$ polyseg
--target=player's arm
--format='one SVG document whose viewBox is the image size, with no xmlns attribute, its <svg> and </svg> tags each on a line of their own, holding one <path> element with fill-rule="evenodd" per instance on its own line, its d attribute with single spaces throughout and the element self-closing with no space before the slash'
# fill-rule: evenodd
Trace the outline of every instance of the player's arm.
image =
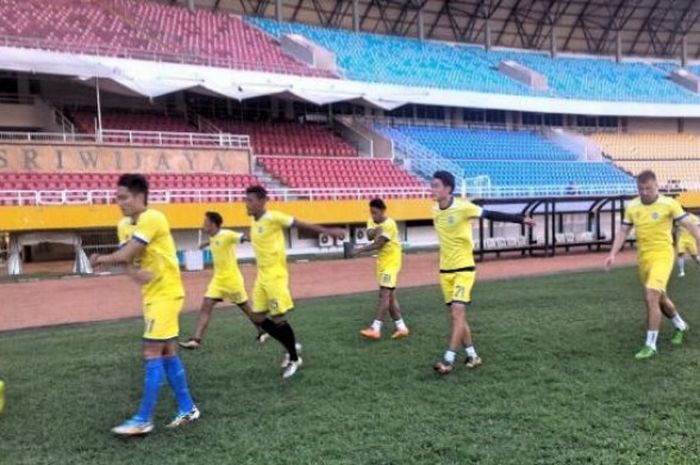
<svg viewBox="0 0 700 465">
<path fill-rule="evenodd" d="M 614 263 L 617 255 L 621 250 L 631 231 L 633 225 L 626 223 L 622 223 L 620 230 L 616 235 L 610 252 L 605 261 L 605 269 L 609 270 Z"/>
<path fill-rule="evenodd" d="M 509 223 L 524 224 L 532 227 L 536 225 L 535 220 L 529 217 L 519 214 L 513 214 L 492 210 L 483 209 L 482 212 L 481 217 L 488 219 L 494 222 L 502 222 Z"/>
<path fill-rule="evenodd" d="M 204 242 L 199 245 L 199 249 L 202 250 L 203 250 L 209 247 L 210 245 L 210 241 L 205 241 L 207 242 Z"/>
<path fill-rule="evenodd" d="M 379 235 L 381 236 L 376 237 L 372 243 L 353 249 L 349 252 L 349 256 L 352 257 L 366 253 L 367 253 L 382 249 L 389 241 L 387 237 Z"/>
<path fill-rule="evenodd" d="M 92 266 L 105 265 L 127 264 L 132 263 L 134 259 L 141 255 L 144 251 L 147 245 L 136 239 L 131 239 L 116 251 L 111 254 L 103 255 L 95 253 L 91 255 L 90 260 Z"/>
<path fill-rule="evenodd" d="M 329 228 L 322 226 L 310 223 L 305 222 L 297 219 L 295 219 L 291 225 L 296 227 L 301 230 L 313 233 L 320 235 L 325 234 L 338 239 L 343 239 L 345 236 L 345 230 L 340 228 Z"/>
</svg>

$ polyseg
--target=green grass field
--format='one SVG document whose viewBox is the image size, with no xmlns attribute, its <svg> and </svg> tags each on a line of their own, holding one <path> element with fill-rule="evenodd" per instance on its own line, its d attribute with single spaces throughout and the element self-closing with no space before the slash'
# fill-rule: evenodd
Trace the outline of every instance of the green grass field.
<svg viewBox="0 0 700 465">
<path fill-rule="evenodd" d="M 141 392 L 140 320 L 0 335 L 0 377 L 6 381 L 8 406 L 0 419 L 0 464 L 339 464 L 700 464 L 700 395 L 700 311 L 696 297 L 700 275 L 693 266 L 685 280 L 673 279 L 670 290 L 687 319 L 697 329 L 682 348 L 670 348 L 671 325 L 666 322 L 660 338 L 660 356 L 643 363 L 632 358 L 643 342 L 644 320 L 636 269 L 628 268 L 609 273 L 585 273 L 477 284 L 471 318 L 484 367 L 473 373 L 462 369 L 446 378 L 437 378 L 430 368 L 445 349 L 448 321 L 437 288 L 403 290 L 399 294 L 414 335 L 404 341 L 363 342 L 357 332 L 369 320 L 375 297 L 371 294 L 300 302 L 292 321 L 304 345 L 305 365 L 300 375 L 288 383 L 281 382 L 278 364 L 281 351 L 273 340 L 262 348 L 253 342 L 254 331 L 236 310 L 217 313 L 204 351 L 184 354 L 193 393 L 204 415 L 199 423 L 175 432 L 162 427 L 174 411 L 174 403 L 167 387 L 162 392 L 153 435 L 125 441 L 111 436 L 108 429 L 134 412 Z M 194 325 L 194 315 L 182 318 L 185 335 Z"/>
</svg>

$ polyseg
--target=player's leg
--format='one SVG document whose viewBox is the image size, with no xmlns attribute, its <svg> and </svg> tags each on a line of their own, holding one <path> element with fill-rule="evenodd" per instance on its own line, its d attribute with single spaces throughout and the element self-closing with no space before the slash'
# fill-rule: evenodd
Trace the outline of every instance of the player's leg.
<svg viewBox="0 0 700 465">
<path fill-rule="evenodd" d="M 662 293 L 660 300 L 660 307 L 663 314 L 670 319 L 674 327 L 674 332 L 670 342 L 674 345 L 682 345 L 685 334 L 689 329 L 689 325 L 684 321 L 673 302 L 666 293 Z"/>
<path fill-rule="evenodd" d="M 237 303 L 237 305 L 241 311 L 245 314 L 256 329 L 257 333 L 256 339 L 259 343 L 264 344 L 267 340 L 269 336 L 262 328 L 259 323 L 256 323 L 250 302 L 246 299 L 245 301 Z"/>
<path fill-rule="evenodd" d="M 643 359 L 648 358 L 656 354 L 657 350 L 657 340 L 661 322 L 661 307 L 660 302 L 662 294 L 660 290 L 646 287 L 645 290 L 645 303 L 647 311 L 647 329 L 646 342 L 644 346 L 636 355 L 636 359 Z"/>
<path fill-rule="evenodd" d="M 471 298 L 471 291 L 475 278 L 475 272 L 463 272 L 459 273 L 445 273 L 440 275 L 441 286 L 445 300 L 450 309 L 451 323 L 451 334 L 448 348 L 445 352 L 441 361 L 435 364 L 434 369 L 441 374 L 447 374 L 453 371 L 457 353 L 460 347 L 464 347 L 467 357 L 465 364 L 468 368 L 474 368 L 481 365 L 481 360 L 476 352 L 472 341 L 471 330 L 466 317 L 466 310 Z"/>
<path fill-rule="evenodd" d="M 395 288 L 390 290 L 390 298 L 389 311 L 390 315 L 394 322 L 395 326 L 395 331 L 392 336 L 392 339 L 397 339 L 409 336 L 410 332 L 403 318 L 400 307 L 397 297 L 397 293 Z"/>
<path fill-rule="evenodd" d="M 259 277 L 254 285 L 254 300 L 253 313 L 254 321 L 260 325 L 271 337 L 279 342 L 286 349 L 283 378 L 287 378 L 295 374 L 302 362 L 298 354 L 299 347 L 293 330 L 286 318 L 286 314 L 293 309 L 294 305 L 288 287 L 288 276 Z"/>
<path fill-rule="evenodd" d="M 364 338 L 377 340 L 381 338 L 381 330 L 385 316 L 391 304 L 391 294 L 390 290 L 382 287 L 380 287 L 378 295 L 378 301 L 373 322 L 371 324 L 368 328 L 363 329 L 360 333 Z"/>
<path fill-rule="evenodd" d="M 683 251 L 679 251 L 677 259 L 677 263 L 679 271 L 679 277 L 684 277 L 685 275 L 685 254 Z"/>
<path fill-rule="evenodd" d="M 217 303 L 221 302 L 220 298 L 205 297 L 202 302 L 195 331 L 194 336 L 188 339 L 187 341 L 179 343 L 180 347 L 190 350 L 197 349 L 201 347 L 204 334 L 211 320 L 213 311 Z"/>
<path fill-rule="evenodd" d="M 149 433 L 153 430 L 153 414 L 157 401 L 158 396 L 165 377 L 165 371 L 162 354 L 165 346 L 165 342 L 144 339 L 143 349 L 144 369 L 144 376 L 142 398 L 137 413 L 127 420 L 118 426 L 112 429 L 113 434 L 128 436 L 142 435 Z M 153 321 L 146 318 L 146 333 Z"/>
<path fill-rule="evenodd" d="M 189 389 L 185 369 L 181 359 L 177 353 L 177 344 L 172 340 L 165 345 L 163 353 L 163 362 L 168 383 L 174 394 L 178 408 L 178 412 L 168 426 L 170 428 L 175 428 L 199 419 L 200 413 L 193 401 Z"/>
</svg>

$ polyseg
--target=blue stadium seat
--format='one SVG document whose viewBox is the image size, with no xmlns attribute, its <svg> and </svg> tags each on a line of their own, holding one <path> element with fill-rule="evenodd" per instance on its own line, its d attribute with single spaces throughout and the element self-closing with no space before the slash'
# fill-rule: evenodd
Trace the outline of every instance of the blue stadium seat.
<svg viewBox="0 0 700 465">
<path fill-rule="evenodd" d="M 386 136 L 414 147 L 421 147 L 425 153 L 434 154 L 464 169 L 466 177 L 488 176 L 493 187 L 559 186 L 564 190 L 573 182 L 583 191 L 600 186 L 633 186 L 633 178 L 606 161 L 596 162 L 579 161 L 576 155 L 552 143 L 543 135 L 530 131 L 512 131 L 489 129 L 473 129 L 440 127 L 398 126 L 394 127 L 378 124 L 374 128 Z"/>
<path fill-rule="evenodd" d="M 515 95 L 547 96 L 589 100 L 614 101 L 632 101 L 662 103 L 700 103 L 700 97 L 666 79 L 674 66 L 671 62 L 626 61 L 619 64 L 609 57 L 594 58 L 584 57 L 560 57 L 553 59 L 544 53 L 509 51 L 487 51 L 477 46 L 465 46 L 436 41 L 421 41 L 411 38 L 380 35 L 276 21 L 248 16 L 247 21 L 277 38 L 290 33 L 300 34 L 335 53 L 340 67 L 347 78 L 361 81 Z M 513 60 L 543 74 L 548 80 L 549 90 L 537 91 L 498 72 L 497 67 L 503 60 Z"/>
</svg>

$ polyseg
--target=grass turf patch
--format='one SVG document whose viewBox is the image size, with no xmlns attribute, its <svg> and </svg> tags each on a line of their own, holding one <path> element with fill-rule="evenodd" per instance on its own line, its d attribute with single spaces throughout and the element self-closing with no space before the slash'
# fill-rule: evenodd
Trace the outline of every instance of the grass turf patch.
<svg viewBox="0 0 700 465">
<path fill-rule="evenodd" d="M 644 341 L 645 317 L 636 269 L 627 268 L 608 273 L 579 273 L 540 278 L 477 283 L 470 313 L 476 346 L 486 365 L 475 371 L 460 370 L 440 379 L 430 369 L 446 347 L 449 322 L 437 288 L 399 289 L 399 297 L 413 334 L 405 340 L 390 341 L 390 325 L 386 327 L 383 341 L 363 341 L 357 332 L 370 321 L 376 298 L 373 294 L 301 301 L 291 321 L 303 346 L 304 366 L 296 379 L 282 383 L 278 364 L 282 350 L 274 340 L 261 348 L 254 341 L 255 331 L 236 309 L 217 310 L 202 351 L 183 354 L 193 394 L 203 414 L 201 422 L 174 432 L 163 428 L 176 409 L 168 386 L 163 387 L 156 417 L 156 431 L 149 437 L 124 441 L 109 435 L 109 428 L 131 415 L 139 402 L 142 380 L 139 338 L 143 323 L 134 320 L 75 327 L 0 334 L 0 377 L 7 383 L 7 408 L 0 418 L 0 464 L 189 464 L 470 464 L 700 464 L 699 431 L 700 337 L 691 332 L 682 348 L 670 347 L 671 324 L 664 323 L 657 357 L 642 363 L 632 357 Z M 686 278 L 672 281 L 669 292 L 691 325 L 700 328 L 696 296 L 700 273 L 693 267 Z M 190 335 L 196 315 L 182 317 L 182 336 Z"/>
</svg>

